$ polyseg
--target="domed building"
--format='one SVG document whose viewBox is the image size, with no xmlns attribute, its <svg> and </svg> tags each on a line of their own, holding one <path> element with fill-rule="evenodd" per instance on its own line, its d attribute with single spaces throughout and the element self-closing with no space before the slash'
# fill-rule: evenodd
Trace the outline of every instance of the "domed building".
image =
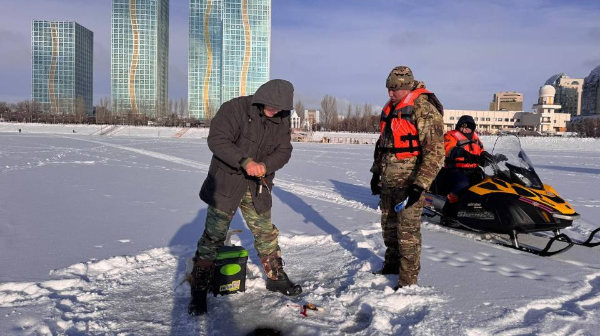
<svg viewBox="0 0 600 336">
<path fill-rule="evenodd" d="M 551 85 L 545 85 L 540 88 L 539 93 L 538 104 L 554 105 L 554 97 L 556 93 L 556 89 Z"/>
<path fill-rule="evenodd" d="M 580 78 L 570 78 L 566 73 L 561 73 L 551 76 L 544 84 L 553 86 L 556 90 L 554 101 L 557 104 L 561 105 L 561 110 L 558 112 L 568 113 L 574 116 L 581 114 L 581 103 L 584 79 Z"/>
<path fill-rule="evenodd" d="M 523 113 L 520 115 L 521 119 L 521 126 L 526 129 L 539 132 L 545 134 L 553 134 L 557 132 L 562 132 L 566 131 L 567 124 L 570 120 L 571 115 L 567 113 L 558 113 L 561 109 L 561 105 L 555 102 L 555 97 L 557 90 L 551 84 L 546 84 L 540 88 L 538 102 L 532 106 L 535 113 Z"/>
<path fill-rule="evenodd" d="M 589 76 L 585 78 L 584 84 L 583 86 L 581 115 L 600 115 L 600 65 L 593 70 L 591 72 Z"/>
</svg>

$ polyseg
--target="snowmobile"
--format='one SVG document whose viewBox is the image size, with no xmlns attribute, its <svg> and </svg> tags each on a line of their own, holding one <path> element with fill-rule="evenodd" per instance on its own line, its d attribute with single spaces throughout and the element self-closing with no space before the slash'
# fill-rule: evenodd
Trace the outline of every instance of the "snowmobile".
<svg viewBox="0 0 600 336">
<path fill-rule="evenodd" d="M 600 228 L 593 231 L 585 242 L 575 241 L 560 231 L 571 226 L 580 216 L 569 203 L 559 196 L 552 187 L 542 182 L 536 173 L 530 160 L 521 147 L 519 138 L 514 135 L 502 135 L 497 138 L 492 151 L 493 160 L 484 167 L 478 168 L 477 173 L 470 177 L 470 187 L 461 194 L 453 212 L 454 216 L 448 216 L 443 212 L 447 194 L 450 192 L 447 169 L 443 168 L 437 176 L 425 198 L 424 215 L 429 217 L 440 216 L 440 223 L 451 227 L 484 233 L 508 235 L 509 242 L 499 244 L 541 256 L 550 256 L 567 251 L 574 245 L 581 245 L 591 247 L 600 245 L 600 242 L 591 242 Z M 525 246 L 519 242 L 518 234 L 529 234 L 550 231 L 551 235 L 545 247 Z M 562 247 L 551 247 L 557 241 L 563 242 Z"/>
</svg>

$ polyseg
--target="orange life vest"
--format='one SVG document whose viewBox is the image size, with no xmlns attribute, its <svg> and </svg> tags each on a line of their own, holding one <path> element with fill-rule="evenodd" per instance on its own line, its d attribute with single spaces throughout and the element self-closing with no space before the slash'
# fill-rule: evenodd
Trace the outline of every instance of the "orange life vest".
<svg viewBox="0 0 600 336">
<path fill-rule="evenodd" d="M 484 149 L 482 144 L 477 134 L 473 131 L 471 139 L 470 141 L 464 134 L 457 130 L 453 130 L 448 132 L 447 132 L 444 138 L 444 145 L 446 154 L 445 167 L 470 168 L 475 168 L 479 166 L 479 163 L 466 162 L 466 157 L 461 157 L 451 158 L 450 156 L 453 148 L 460 147 L 474 156 L 479 157 Z"/>
<path fill-rule="evenodd" d="M 383 109 L 380 120 L 380 142 L 382 146 L 381 150 L 390 152 L 395 154 L 398 159 L 404 159 L 421 155 L 422 150 L 419 141 L 418 131 L 416 127 L 412 122 L 412 116 L 414 109 L 414 101 L 422 94 L 434 94 L 423 88 L 412 91 L 398 103 L 393 111 L 391 110 L 393 105 L 389 100 Z M 392 140 L 391 144 L 388 143 Z"/>
</svg>

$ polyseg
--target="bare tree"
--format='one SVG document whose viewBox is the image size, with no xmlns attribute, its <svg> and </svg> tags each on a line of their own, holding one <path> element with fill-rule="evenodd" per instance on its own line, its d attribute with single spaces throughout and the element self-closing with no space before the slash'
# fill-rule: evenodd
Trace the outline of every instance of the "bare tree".
<svg viewBox="0 0 600 336">
<path fill-rule="evenodd" d="M 83 123 L 83 120 L 87 120 L 88 113 L 87 109 L 87 105 L 83 97 L 82 96 L 78 96 L 75 100 L 74 105 L 73 112 L 74 110 L 74 116 L 77 123 Z"/>
<path fill-rule="evenodd" d="M 326 128 L 333 129 L 335 123 L 337 125 L 337 117 L 338 111 L 336 98 L 330 95 L 326 95 L 321 102 L 321 122 Z"/>
<path fill-rule="evenodd" d="M 181 123 L 181 120 L 186 120 L 189 118 L 188 111 L 188 103 L 186 99 L 182 98 L 180 99 L 179 110 L 179 122 L 177 123 Z"/>
<path fill-rule="evenodd" d="M 41 110 L 41 106 L 38 101 L 26 100 L 18 103 L 16 107 L 17 111 L 17 117 L 16 115 L 18 121 L 26 122 L 30 122 L 37 121 L 40 117 L 42 112 Z"/>
<path fill-rule="evenodd" d="M 3 119 L 8 118 L 9 110 L 10 112 L 9 104 L 5 102 L 0 102 L 0 120 L 5 120 Z"/>
<path fill-rule="evenodd" d="M 98 105 L 96 105 L 96 116 L 95 114 L 97 124 L 101 124 L 112 123 L 111 113 L 110 108 L 110 99 L 107 97 L 102 97 L 104 98 L 100 98 Z"/>
<path fill-rule="evenodd" d="M 209 102 L 207 111 L 205 111 L 205 114 L 203 122 L 206 127 L 209 127 L 212 119 L 216 114 L 218 112 L 218 108 L 213 103 Z"/>
<path fill-rule="evenodd" d="M 294 109 L 299 117 L 300 117 L 300 124 L 301 126 L 304 122 L 304 112 L 305 108 L 301 100 L 299 100 L 295 103 L 294 108 Z"/>
</svg>

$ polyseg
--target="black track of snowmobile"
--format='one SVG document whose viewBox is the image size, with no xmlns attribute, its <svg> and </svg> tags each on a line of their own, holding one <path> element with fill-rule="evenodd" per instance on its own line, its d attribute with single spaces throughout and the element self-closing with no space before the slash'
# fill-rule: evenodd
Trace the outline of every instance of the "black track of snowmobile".
<svg viewBox="0 0 600 336">
<path fill-rule="evenodd" d="M 513 244 L 493 243 L 495 244 L 507 247 L 521 251 L 544 257 L 556 255 L 567 251 L 576 244 L 565 234 L 559 234 L 549 239 L 545 247 L 541 249 L 526 247 L 519 244 L 516 231 L 512 234 L 508 234 Z M 432 217 L 436 215 L 440 216 L 440 223 L 442 223 L 444 219 L 450 222 L 448 228 L 461 229 L 468 231 L 493 235 L 497 235 L 498 234 L 474 229 L 461 223 L 456 218 L 448 218 L 438 211 L 430 207 L 426 207 L 426 211 L 434 214 L 430 215 L 426 215 L 424 216 Z M 558 240 L 569 244 L 560 250 L 550 251 L 553 243 Z M 594 231 L 586 243 L 589 243 L 595 233 L 600 230 L 600 228 Z"/>
</svg>

